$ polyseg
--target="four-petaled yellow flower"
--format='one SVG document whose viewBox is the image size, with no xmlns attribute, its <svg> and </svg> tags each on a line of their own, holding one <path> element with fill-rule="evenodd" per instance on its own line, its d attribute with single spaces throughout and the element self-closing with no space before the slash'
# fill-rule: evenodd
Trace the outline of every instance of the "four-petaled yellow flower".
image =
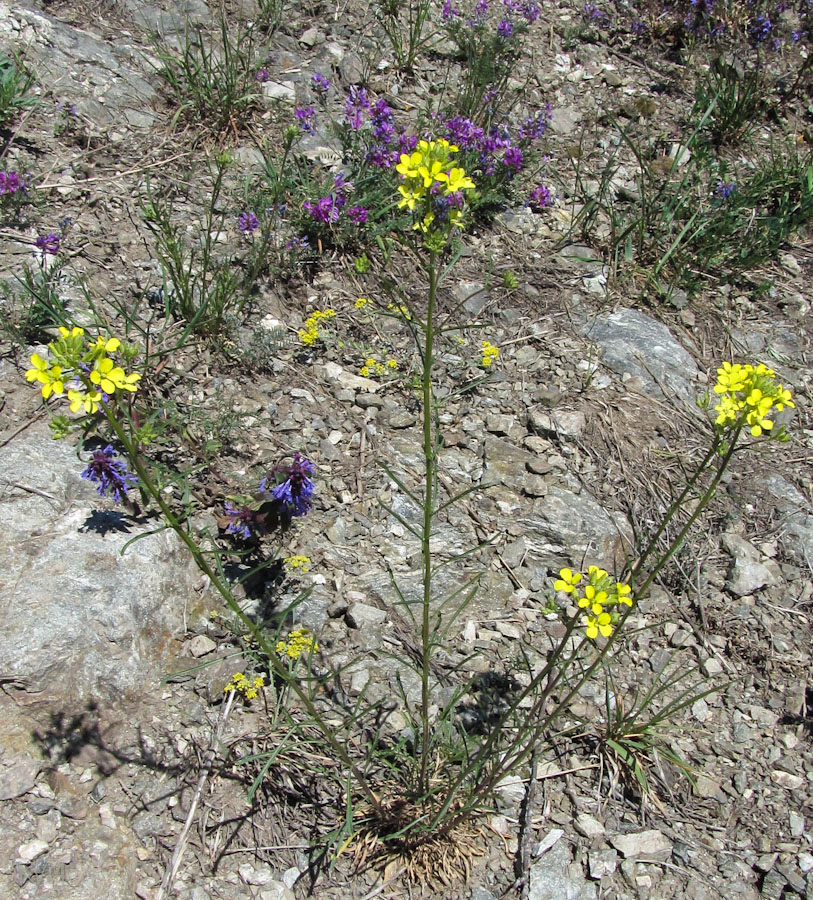
<svg viewBox="0 0 813 900">
<path fill-rule="evenodd" d="M 64 394 L 64 387 L 61 367 L 57 365 L 50 365 L 49 361 L 45 360 L 35 352 L 31 357 L 32 368 L 27 370 L 26 377 L 28 382 L 38 381 L 42 385 L 41 392 L 43 398 L 48 399 L 52 394 L 59 395 Z"/>
<path fill-rule="evenodd" d="M 600 633 L 603 637 L 609 637 L 613 631 L 611 614 L 603 612 L 598 615 L 587 615 L 585 631 L 587 637 L 595 641 Z"/>
<path fill-rule="evenodd" d="M 553 583 L 554 590 L 564 592 L 570 594 L 574 592 L 576 585 L 578 585 L 582 579 L 581 573 L 574 573 L 570 568 L 562 568 L 559 573 L 560 578 Z"/>
<path fill-rule="evenodd" d="M 720 397 L 715 409 L 717 413 L 715 424 L 722 429 L 748 427 L 751 436 L 759 437 L 764 434 L 781 439 L 787 438 L 783 428 L 775 430 L 771 416 L 773 411 L 780 412 L 786 407 L 794 408 L 791 392 L 775 381 L 776 372 L 763 363 L 756 365 L 724 362 L 717 372 L 717 381 L 712 391 Z"/>
</svg>

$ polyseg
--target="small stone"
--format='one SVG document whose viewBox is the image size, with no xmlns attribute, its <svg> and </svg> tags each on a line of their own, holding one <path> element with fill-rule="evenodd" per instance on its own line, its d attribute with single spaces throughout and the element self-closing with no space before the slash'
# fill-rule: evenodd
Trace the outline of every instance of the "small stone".
<svg viewBox="0 0 813 900">
<path fill-rule="evenodd" d="M 771 774 L 771 780 L 775 783 L 784 788 L 790 790 L 799 790 L 804 783 L 804 778 L 798 775 L 778 770 L 774 770 Z"/>
<path fill-rule="evenodd" d="M 355 398 L 355 404 L 364 409 L 381 409 L 384 405 L 384 399 L 375 394 L 369 393 L 358 393 Z"/>
<path fill-rule="evenodd" d="M 282 881 L 270 881 L 265 885 L 260 893 L 260 900 L 294 900 L 294 894 Z"/>
<path fill-rule="evenodd" d="M 36 778 L 42 766 L 41 762 L 30 758 L 24 757 L 8 767 L 0 770 L 0 801 L 10 800 L 23 795 L 32 789 L 36 782 Z"/>
<path fill-rule="evenodd" d="M 297 867 L 290 867 L 282 874 L 282 880 L 287 887 L 292 891 L 294 886 L 300 877 L 301 873 Z"/>
<path fill-rule="evenodd" d="M 534 474 L 530 474 L 524 479 L 523 486 L 523 490 L 526 496 L 531 497 L 538 498 L 547 496 L 549 490 L 549 486 L 543 475 Z"/>
<path fill-rule="evenodd" d="M 641 857 L 665 862 L 671 856 L 672 848 L 672 842 L 659 831 L 655 829 L 641 832 L 614 836 L 610 839 L 613 846 L 627 859 Z"/>
<path fill-rule="evenodd" d="M 576 818 L 574 824 L 576 831 L 585 837 L 589 838 L 604 837 L 606 832 L 603 824 L 594 817 L 586 813 L 579 813 Z"/>
<path fill-rule="evenodd" d="M 44 841 L 40 839 L 35 839 L 23 844 L 18 847 L 18 858 L 25 863 L 29 863 L 48 850 L 49 845 Z"/>
<path fill-rule="evenodd" d="M 500 435 L 508 435 L 512 427 L 516 424 L 516 420 L 513 416 L 502 414 L 489 413 L 486 418 L 486 430 L 490 433 Z"/>
<path fill-rule="evenodd" d="M 721 663 L 715 657 L 710 657 L 703 662 L 701 667 L 706 675 L 710 677 L 721 674 L 723 670 Z"/>
<path fill-rule="evenodd" d="M 404 429 L 409 428 L 416 424 L 417 420 L 414 415 L 405 410 L 399 409 L 392 413 L 389 418 L 389 424 L 392 429 Z"/>
<path fill-rule="evenodd" d="M 616 871 L 618 864 L 618 854 L 616 850 L 612 849 L 603 849 L 599 850 L 591 850 L 588 854 L 588 862 L 590 877 L 596 880 L 600 880 L 605 877 L 611 876 Z"/>
<path fill-rule="evenodd" d="M 723 800 L 724 796 L 722 792 L 719 784 L 712 779 L 704 775 L 700 775 L 695 779 L 694 790 L 696 795 L 702 798 L 707 799 Z"/>
<path fill-rule="evenodd" d="M 256 866 L 249 863 L 243 863 L 238 868 L 238 872 L 242 881 L 246 884 L 260 886 L 266 885 L 273 879 L 273 874 L 269 865 L 263 863 Z"/>
<path fill-rule="evenodd" d="M 773 869 L 765 875 L 762 884 L 761 897 L 767 900 L 781 900 L 787 880 L 778 870 Z"/>
<path fill-rule="evenodd" d="M 813 871 L 813 854 L 805 851 L 798 854 L 798 864 L 801 872 L 806 874 L 811 871 Z"/>
<path fill-rule="evenodd" d="M 732 731 L 732 739 L 734 743 L 742 744 L 747 743 L 753 740 L 754 736 L 753 730 L 743 723 L 742 722 L 734 724 Z"/>
<path fill-rule="evenodd" d="M 294 82 L 290 81 L 281 82 L 267 81 L 262 86 L 263 94 L 267 100 L 276 100 L 287 103 L 294 104 L 296 101 L 296 91 Z"/>
<path fill-rule="evenodd" d="M 109 804 L 101 804 L 98 808 L 100 821 L 103 826 L 112 830 L 116 830 L 117 828 L 115 817 Z"/>
<path fill-rule="evenodd" d="M 709 717 L 709 707 L 706 701 L 702 697 L 692 704 L 691 709 L 692 716 L 701 723 L 705 722 Z"/>
<path fill-rule="evenodd" d="M 299 39 L 299 43 L 306 47 L 311 48 L 325 36 L 315 27 L 311 27 L 304 32 Z"/>
<path fill-rule="evenodd" d="M 194 658 L 199 658 L 217 650 L 217 644 L 210 638 L 206 635 L 196 635 L 189 643 L 188 647 L 191 654 Z"/>
<path fill-rule="evenodd" d="M 349 607 L 346 616 L 347 625 L 351 628 L 362 629 L 368 627 L 379 627 L 384 624 L 387 616 L 386 611 L 361 602 L 356 602 Z"/>
<path fill-rule="evenodd" d="M 564 830 L 556 828 L 549 831 L 534 849 L 534 856 L 540 856 L 549 850 L 564 836 Z"/>
</svg>

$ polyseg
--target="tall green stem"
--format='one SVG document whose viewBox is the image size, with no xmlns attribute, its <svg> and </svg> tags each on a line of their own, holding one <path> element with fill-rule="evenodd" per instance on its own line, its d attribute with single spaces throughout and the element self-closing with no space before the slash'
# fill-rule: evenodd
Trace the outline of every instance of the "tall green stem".
<svg viewBox="0 0 813 900">
<path fill-rule="evenodd" d="M 428 765 L 430 736 L 429 717 L 430 695 L 429 685 L 432 644 L 431 621 L 431 600 L 432 566 L 430 542 L 435 503 L 436 465 L 437 467 L 435 436 L 432 425 L 434 415 L 432 375 L 434 346 L 435 312 L 438 282 L 437 265 L 437 253 L 432 251 L 428 266 L 429 284 L 429 293 L 424 335 L 422 384 L 424 473 L 425 488 L 423 510 L 423 526 L 421 540 L 422 576 L 423 586 L 421 635 L 422 642 L 421 693 L 421 712 L 422 730 L 419 786 L 422 794 L 428 791 Z"/>
<path fill-rule="evenodd" d="M 334 736 L 332 728 L 325 722 L 305 690 L 290 674 L 279 661 L 273 647 L 268 642 L 262 631 L 242 610 L 229 589 L 205 559 L 201 550 L 177 518 L 154 483 L 142 461 L 136 447 L 128 434 L 116 417 L 116 409 L 108 406 L 105 410 L 109 424 L 122 444 L 129 459 L 143 486 L 159 507 L 168 524 L 187 547 L 200 570 L 206 575 L 232 611 L 256 640 L 274 670 L 295 693 L 310 717 L 319 727 L 326 741 L 336 755 L 352 774 L 366 798 L 379 814 L 383 814 L 381 804 L 361 772 Z"/>
</svg>

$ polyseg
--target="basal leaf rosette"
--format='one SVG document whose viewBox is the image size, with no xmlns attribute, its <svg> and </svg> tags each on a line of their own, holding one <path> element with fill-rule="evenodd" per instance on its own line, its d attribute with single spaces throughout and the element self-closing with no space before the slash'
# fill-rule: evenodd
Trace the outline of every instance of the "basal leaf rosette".
<svg viewBox="0 0 813 900">
<path fill-rule="evenodd" d="M 753 437 L 763 436 L 785 442 L 789 437 L 784 426 L 774 427 L 774 414 L 787 408 L 795 408 L 791 392 L 778 382 L 775 371 L 763 364 L 756 365 L 724 362 L 717 372 L 717 381 L 713 390 L 719 401 L 714 408 L 717 413 L 715 424 L 719 432 L 738 431 L 746 427 Z"/>
<path fill-rule="evenodd" d="M 136 373 L 128 373 L 111 357 L 122 348 L 119 338 L 98 336 L 94 341 L 85 335 L 84 329 L 77 327 L 70 329 L 59 327 L 60 338 L 48 344 L 48 354 L 44 357 L 35 352 L 31 357 L 31 367 L 26 373 L 27 382 L 39 384 L 43 399 L 47 400 L 53 396 L 67 398 L 72 412 L 90 414 L 97 412 L 100 403 L 105 403 L 123 392 L 134 393 L 141 376 Z"/>
<path fill-rule="evenodd" d="M 465 227 L 466 194 L 476 189 L 474 183 L 462 167 L 455 165 L 452 156 L 458 152 L 458 147 L 444 139 L 419 141 L 416 150 L 409 154 L 402 154 L 396 170 L 404 182 L 397 188 L 401 198 L 397 206 L 410 210 L 414 221 L 413 228 L 423 234 L 425 243 L 429 249 L 439 251 L 447 243 L 452 231 Z"/>
<path fill-rule="evenodd" d="M 633 607 L 633 600 L 631 588 L 628 584 L 614 580 L 606 571 L 592 564 L 585 573 L 575 572 L 568 568 L 561 569 L 553 585 L 555 591 L 563 593 L 569 596 L 581 612 L 581 623 L 587 637 L 593 641 L 600 635 L 605 638 L 610 637 L 621 618 L 621 607 Z"/>
</svg>

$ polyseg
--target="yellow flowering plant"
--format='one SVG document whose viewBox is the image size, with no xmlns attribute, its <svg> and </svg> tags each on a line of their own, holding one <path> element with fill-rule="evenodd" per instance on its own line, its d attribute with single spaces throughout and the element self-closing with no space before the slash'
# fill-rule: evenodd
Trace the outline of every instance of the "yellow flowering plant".
<svg viewBox="0 0 813 900">
<path fill-rule="evenodd" d="M 59 330 L 60 338 L 48 344 L 48 353 L 45 358 L 36 352 L 30 357 L 31 367 L 26 372 L 27 382 L 39 384 L 43 399 L 66 396 L 72 412 L 88 414 L 96 413 L 102 400 L 136 392 L 141 375 L 136 373 L 127 373 L 111 356 L 121 349 L 121 341 L 115 337 L 97 337 L 94 341 L 85 335 L 84 329 L 77 327 L 71 329 L 61 326 Z"/>
</svg>

